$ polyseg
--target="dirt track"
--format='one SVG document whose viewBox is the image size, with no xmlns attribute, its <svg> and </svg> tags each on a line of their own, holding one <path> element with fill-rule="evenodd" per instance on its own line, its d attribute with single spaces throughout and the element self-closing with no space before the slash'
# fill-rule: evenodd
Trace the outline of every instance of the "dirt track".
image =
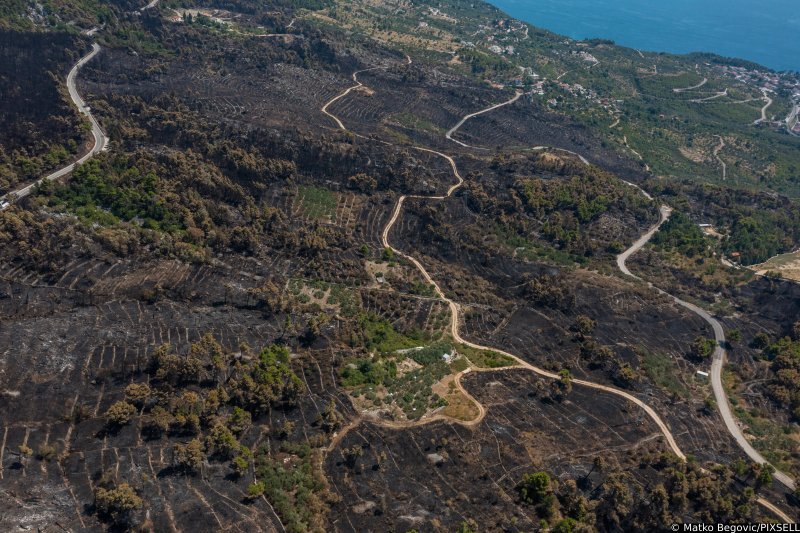
<svg viewBox="0 0 800 533">
<path fill-rule="evenodd" d="M 532 371 L 541 376 L 551 379 L 562 379 L 559 375 L 535 366 L 513 354 L 502 350 L 473 343 L 460 336 L 459 329 L 459 305 L 445 295 L 441 288 L 418 260 L 392 246 L 389 240 L 389 234 L 401 215 L 404 202 L 407 198 L 426 200 L 443 200 L 448 198 L 465 183 L 454 159 L 449 155 L 427 148 L 415 146 L 410 148 L 434 154 L 447 160 L 457 181 L 447 190 L 446 194 L 437 196 L 403 195 L 398 199 L 391 217 L 384 227 L 381 236 L 382 245 L 413 263 L 425 280 L 433 286 L 436 293 L 449 307 L 451 312 L 450 329 L 451 336 L 457 342 L 479 350 L 492 350 L 513 359 L 520 367 Z M 656 424 L 673 452 L 682 459 L 686 459 L 668 427 L 658 414 L 647 404 L 629 393 L 616 388 L 580 379 L 573 379 L 572 383 L 620 396 L 642 408 Z M 661 206 L 661 221 L 646 232 L 635 244 L 618 257 L 618 265 L 623 273 L 636 278 L 626 267 L 625 260 L 647 243 L 659 228 L 669 217 L 671 210 L 668 206 Z M 373 69 L 366 69 L 352 74 L 356 84 L 330 100 L 320 110 L 332 118 L 342 130 L 349 131 L 339 118 L 326 110 L 330 105 L 363 85 L 357 78 L 357 73 Z M 491 106 L 481 111 L 465 116 L 455 127 L 448 131 L 447 138 L 461 125 L 468 119 L 510 103 L 517 98 Z M 713 326 L 715 321 L 703 310 L 673 297 L 676 302 L 698 314 Z M 788 523 L 792 520 L 777 507 L 760 497 L 758 502 Z M 742 447 L 738 434 L 744 438 L 734 421 L 728 421 L 721 409 L 723 417 L 729 430 Z M 474 425 L 481 421 L 485 415 L 485 408 L 467 394 L 479 406 L 480 416 L 469 422 L 455 421 L 465 425 Z M 790 488 L 794 488 L 794 481 L 783 473 L 777 472 L 776 478 Z M 436 415 L 424 420 L 397 427 L 404 427 L 429 423 L 446 417 Z M 469 369 L 456 375 L 456 382 L 462 392 L 467 393 L 460 384 L 460 379 Z M 718 358 L 715 352 L 715 364 L 721 369 L 723 358 Z M 586 164 L 590 163 L 579 154 L 573 154 Z M 537 147 L 534 149 L 547 149 L 547 147 Z M 767 462 L 755 452 L 762 460 L 757 462 Z M 723 333 L 721 342 L 725 342 Z M 731 423 L 736 431 L 731 430 Z M 747 447 L 742 448 L 748 453 Z"/>
</svg>

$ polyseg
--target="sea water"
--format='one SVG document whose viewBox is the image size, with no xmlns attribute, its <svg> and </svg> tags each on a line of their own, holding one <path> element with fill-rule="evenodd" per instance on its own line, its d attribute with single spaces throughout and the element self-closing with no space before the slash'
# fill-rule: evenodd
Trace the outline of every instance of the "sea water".
<svg viewBox="0 0 800 533">
<path fill-rule="evenodd" d="M 594 38 L 612 39 L 618 44 L 643 50 L 679 53 L 698 52 L 711 52 L 724 56 L 750 60 L 776 70 L 800 70 L 800 0 L 490 0 L 491 3 L 514 17 L 539 27 L 577 39 Z"/>
</svg>

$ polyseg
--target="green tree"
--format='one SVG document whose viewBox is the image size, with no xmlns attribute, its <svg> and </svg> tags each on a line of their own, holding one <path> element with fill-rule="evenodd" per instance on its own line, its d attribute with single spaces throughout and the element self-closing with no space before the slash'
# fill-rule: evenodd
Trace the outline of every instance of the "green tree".
<svg viewBox="0 0 800 533">
<path fill-rule="evenodd" d="M 768 347 L 770 343 L 769 336 L 763 332 L 758 332 L 755 336 L 751 342 L 751 346 L 755 349 L 763 349 Z"/>
<path fill-rule="evenodd" d="M 576 529 L 578 525 L 578 521 L 572 518 L 567 517 L 561 520 L 550 530 L 554 533 L 573 533 Z"/>
<path fill-rule="evenodd" d="M 342 450 L 342 455 L 345 459 L 345 463 L 351 468 L 354 468 L 357 462 L 358 458 L 363 457 L 363 448 L 359 445 L 354 445 L 350 448 L 346 448 Z"/>
<path fill-rule="evenodd" d="M 763 463 L 760 467 L 756 481 L 757 487 L 761 487 L 766 486 L 771 484 L 773 480 L 773 474 L 775 473 L 775 469 L 772 465 L 767 463 Z"/>
<path fill-rule="evenodd" d="M 262 496 L 266 489 L 264 482 L 254 482 L 247 487 L 247 495 L 249 499 L 253 500 L 258 498 Z"/>
<path fill-rule="evenodd" d="M 206 448 L 209 455 L 225 460 L 229 459 L 235 455 L 239 450 L 239 442 L 230 430 L 222 424 L 217 424 L 211 429 L 206 441 Z"/>
<path fill-rule="evenodd" d="M 20 463 L 24 467 L 26 466 L 29 459 L 33 454 L 33 449 L 28 446 L 24 444 L 21 444 L 18 449 L 19 459 L 20 457 Z"/>
<path fill-rule="evenodd" d="M 142 498 L 138 496 L 135 490 L 128 483 L 123 483 L 112 489 L 106 489 L 99 486 L 95 491 L 95 508 L 99 516 L 103 519 L 120 525 L 129 524 L 132 512 L 142 508 L 143 504 Z"/>
<path fill-rule="evenodd" d="M 521 500 L 530 504 L 539 504 L 551 490 L 551 483 L 549 475 L 545 472 L 540 471 L 535 473 L 525 475 L 518 486 L 518 490 Z"/>
<path fill-rule="evenodd" d="M 716 344 L 715 340 L 700 336 L 697 336 L 691 345 L 691 354 L 700 359 L 705 359 L 713 354 Z"/>
<path fill-rule="evenodd" d="M 175 444 L 173 448 L 173 462 L 174 466 L 185 473 L 193 474 L 199 471 L 202 467 L 205 457 L 203 445 L 199 439 L 194 439 L 185 444 Z"/>
<path fill-rule="evenodd" d="M 266 413 L 275 403 L 292 404 L 296 399 L 303 387 L 303 383 L 293 371 L 289 365 L 290 355 L 288 348 L 282 346 L 272 345 L 261 352 L 257 359 L 246 364 L 239 364 L 235 369 L 229 382 L 231 399 L 233 403 L 255 414 Z"/>
<path fill-rule="evenodd" d="M 228 427 L 235 435 L 240 435 L 252 426 L 252 417 L 249 412 L 237 406 L 234 408 L 232 413 L 228 420 Z"/>
<path fill-rule="evenodd" d="M 241 477 L 249 470 L 250 462 L 246 456 L 242 455 L 237 455 L 231 462 L 231 468 L 233 472 L 236 477 Z"/>
<path fill-rule="evenodd" d="M 597 324 L 596 321 L 585 315 L 579 315 L 576 319 L 573 329 L 577 332 L 582 336 L 587 336 L 592 334 L 595 329 Z"/>
<path fill-rule="evenodd" d="M 105 417 L 108 424 L 112 426 L 122 426 L 128 424 L 136 413 L 137 409 L 131 404 L 125 401 L 118 401 L 111 405 L 105 413 Z"/>
<path fill-rule="evenodd" d="M 341 426 L 343 419 L 342 415 L 337 411 L 335 401 L 331 399 L 322 413 L 318 417 L 318 421 L 320 425 L 326 432 L 330 433 L 336 430 Z"/>
<path fill-rule="evenodd" d="M 559 373 L 559 379 L 556 383 L 558 390 L 560 390 L 561 396 L 569 394 L 572 390 L 572 377 L 570 371 L 567 369 L 562 369 Z"/>
<path fill-rule="evenodd" d="M 159 438 L 168 431 L 170 426 L 174 420 L 174 418 L 167 410 L 160 406 L 155 406 L 144 419 L 142 427 L 142 433 L 148 437 L 154 439 Z"/>
<path fill-rule="evenodd" d="M 56 448 L 51 444 L 42 443 L 38 448 L 36 455 L 37 459 L 47 461 L 51 461 L 56 458 L 57 454 Z"/>
<path fill-rule="evenodd" d="M 148 401 L 151 395 L 151 390 L 148 384 L 144 383 L 132 383 L 125 387 L 125 397 L 128 402 L 141 409 Z"/>
</svg>

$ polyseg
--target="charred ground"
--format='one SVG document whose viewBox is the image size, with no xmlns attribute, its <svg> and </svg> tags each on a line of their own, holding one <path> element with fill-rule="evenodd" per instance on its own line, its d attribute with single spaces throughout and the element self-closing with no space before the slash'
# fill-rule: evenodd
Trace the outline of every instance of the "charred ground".
<svg viewBox="0 0 800 533">
<path fill-rule="evenodd" d="M 547 523 L 604 530 L 660 527 L 674 520 L 752 520 L 763 517 L 751 486 L 789 508 L 759 470 L 749 468 L 708 401 L 708 385 L 694 376 L 706 363 L 690 354 L 693 339 L 709 334 L 703 322 L 641 284 L 619 278 L 613 257 L 658 219 L 653 204 L 619 178 L 644 183 L 643 166 L 584 125 L 554 115 L 528 96 L 499 111 L 467 122 L 458 139 L 490 150 L 463 148 L 443 136 L 461 117 L 512 96 L 412 47 L 403 51 L 307 18 L 285 4 L 263 9 L 242 2 L 214 5 L 235 14 L 236 33 L 207 23 L 171 24 L 168 9 L 132 16 L 117 8 L 117 23 L 136 38 L 102 36 L 103 52 L 80 72 L 79 89 L 114 141 L 111 150 L 77 170 L 68 183 L 46 186 L 23 204 L 1 212 L 0 369 L 2 527 L 289 530 L 450 530 L 477 525 L 480 530 L 532 530 Z M 379 238 L 400 194 L 439 195 L 455 182 L 448 162 L 418 145 L 452 154 L 468 183 L 447 201 L 410 200 L 390 236 L 393 245 L 418 259 L 462 310 L 464 337 L 512 352 L 531 363 L 565 375 L 560 381 L 545 381 L 522 369 L 479 370 L 449 382 L 470 355 L 490 367 L 510 363 L 451 345 L 448 308 L 409 261 L 384 249 Z M 571 384 L 572 377 L 613 385 L 641 397 L 661 414 L 691 461 L 683 463 L 669 455 L 661 433 L 641 410 L 618 397 Z M 47 126 L 61 113 L 75 121 L 52 78 L 32 130 L 55 143 L 62 133 Z M 38 33 L 25 36 L 61 57 L 51 68 L 61 75 L 89 41 Z M 755 313 L 765 307 L 763 282 L 736 282 L 729 294 Z M 747 333 L 761 327 L 778 337 L 792 326 L 777 313 L 755 321 L 731 314 L 729 321 Z M 321 107 L 354 83 L 352 73 L 365 68 L 361 88 L 328 107 L 350 130 L 342 132 Z M 446 364 L 404 350 L 443 345 L 456 358 Z M 543 144 L 582 153 L 593 166 L 564 151 L 530 150 Z M 680 190 L 688 205 L 700 198 L 699 191 Z M 643 258 L 642 275 L 661 278 Z M 478 401 L 486 417 L 474 423 Z M 525 488 L 540 473 L 536 492 Z M 398 382 L 408 389 L 392 400 Z"/>
</svg>

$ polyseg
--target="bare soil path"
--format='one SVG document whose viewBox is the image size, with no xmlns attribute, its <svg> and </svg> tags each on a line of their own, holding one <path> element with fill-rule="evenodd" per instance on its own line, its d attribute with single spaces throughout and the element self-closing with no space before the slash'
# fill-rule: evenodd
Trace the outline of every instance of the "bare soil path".
<svg viewBox="0 0 800 533">
<path fill-rule="evenodd" d="M 702 87 L 708 82 L 708 78 L 704 77 L 702 81 L 695 85 L 689 87 L 683 88 L 677 88 L 673 89 L 673 92 L 677 93 L 681 93 L 698 89 Z"/>
<path fill-rule="evenodd" d="M 491 350 L 506 356 L 515 361 L 519 367 L 532 371 L 543 377 L 556 380 L 562 379 L 560 375 L 535 366 L 515 355 L 505 351 L 471 342 L 463 338 L 459 333 L 460 323 L 460 310 L 458 304 L 446 296 L 439 285 L 416 258 L 392 246 L 389 239 L 390 232 L 402 214 L 403 205 L 407 199 L 434 200 L 443 200 L 449 198 L 464 182 L 454 158 L 441 152 L 424 147 L 412 146 L 411 148 L 436 155 L 448 161 L 456 181 L 443 196 L 402 195 L 398 200 L 391 217 L 384 227 L 381 237 L 382 245 L 411 262 L 434 289 L 435 293 L 449 306 L 451 312 L 450 333 L 454 341 L 478 350 Z M 617 395 L 622 397 L 643 409 L 659 428 L 673 453 L 682 459 L 686 457 L 677 444 L 668 426 L 650 406 L 631 394 L 616 388 L 580 379 L 573 379 L 572 383 Z M 321 108 L 322 112 L 332 118 L 342 130 L 349 132 L 339 118 L 327 111 L 330 105 L 349 94 L 353 90 L 364 85 L 357 80 L 357 74 L 370 68 L 352 74 L 356 84 L 330 100 Z M 436 416 L 417 422 L 404 425 L 427 423 L 436 420 Z M 456 376 L 457 384 L 460 379 L 467 371 L 463 371 Z M 480 420 L 467 422 L 455 421 L 464 424 L 473 425 Z M 581 155 L 575 154 L 587 164 L 589 163 Z M 484 414 L 484 409 L 480 405 L 479 410 Z M 546 147 L 537 147 L 534 149 L 546 149 Z"/>
<path fill-rule="evenodd" d="M 721 92 L 716 93 L 711 96 L 705 98 L 693 99 L 689 100 L 689 102 L 696 103 L 702 103 L 714 100 L 728 95 L 728 88 L 726 88 Z"/>
<path fill-rule="evenodd" d="M 445 137 L 450 140 L 462 146 L 466 147 L 475 148 L 467 144 L 452 138 L 452 135 L 468 120 L 472 118 L 510 104 L 514 103 L 523 95 L 523 91 L 517 90 L 514 97 L 508 100 L 491 106 L 471 114 L 465 116 L 452 128 L 446 132 Z"/>
<path fill-rule="evenodd" d="M 722 179 L 726 181 L 727 175 L 727 164 L 720 158 L 719 153 L 726 147 L 723 136 L 716 135 L 720 139 L 720 144 L 714 149 L 713 154 L 717 160 L 721 167 L 722 171 Z"/>
<path fill-rule="evenodd" d="M 383 229 L 381 239 L 382 245 L 411 262 L 434 289 L 436 295 L 448 304 L 451 312 L 450 333 L 454 341 L 475 349 L 495 351 L 515 361 L 517 366 L 504 369 L 524 368 L 548 379 L 562 379 L 560 375 L 535 366 L 509 352 L 471 342 L 460 335 L 460 305 L 446 296 L 441 288 L 417 259 L 392 246 L 388 236 L 401 215 L 404 202 L 408 199 L 431 200 L 446 200 L 465 182 L 454 159 L 449 155 L 428 148 L 413 146 L 411 148 L 437 155 L 448 161 L 456 181 L 443 196 L 402 195 L 398 200 L 392 214 Z M 721 384 L 721 372 L 727 352 L 721 347 L 725 342 L 724 331 L 720 323 L 702 308 L 673 296 L 650 284 L 653 288 L 670 297 L 678 304 L 692 311 L 711 325 L 717 341 L 712 368 L 712 385 L 719 409 L 728 430 L 746 454 L 759 464 L 768 463 L 749 443 L 738 426 L 731 412 L 727 397 Z M 681 459 L 686 459 L 669 428 L 657 413 L 646 403 L 629 393 L 616 388 L 580 379 L 573 379 L 571 383 L 620 396 L 643 409 L 658 427 L 671 450 Z M 626 267 L 626 260 L 645 245 L 672 213 L 669 206 L 661 206 L 659 221 L 617 258 L 618 267 L 625 274 L 640 280 Z M 438 415 L 420 421 L 407 423 L 381 422 L 392 427 L 406 427 L 424 424 L 443 419 L 469 426 L 479 423 L 485 415 L 485 408 L 465 391 L 460 382 L 463 375 L 471 371 L 497 371 L 493 369 L 468 369 L 455 375 L 459 389 L 478 405 L 480 414 L 474 420 L 465 422 Z M 334 119 L 341 130 L 349 131 L 338 118 L 327 111 L 329 106 L 363 84 L 357 80 L 357 71 L 352 78 L 357 83 L 322 106 L 322 112 Z M 789 524 L 794 521 L 780 509 L 760 496 L 758 502 Z M 794 480 L 784 472 L 776 471 L 774 478 L 793 490 L 795 486 Z M 359 417 L 341 433 L 344 434 L 364 418 Z M 578 154 L 574 154 L 587 164 L 587 160 Z M 642 191 L 648 199 L 653 199 L 646 192 Z M 533 149 L 546 149 L 546 147 L 536 147 Z M 335 442 L 342 438 L 338 435 Z"/>
</svg>

